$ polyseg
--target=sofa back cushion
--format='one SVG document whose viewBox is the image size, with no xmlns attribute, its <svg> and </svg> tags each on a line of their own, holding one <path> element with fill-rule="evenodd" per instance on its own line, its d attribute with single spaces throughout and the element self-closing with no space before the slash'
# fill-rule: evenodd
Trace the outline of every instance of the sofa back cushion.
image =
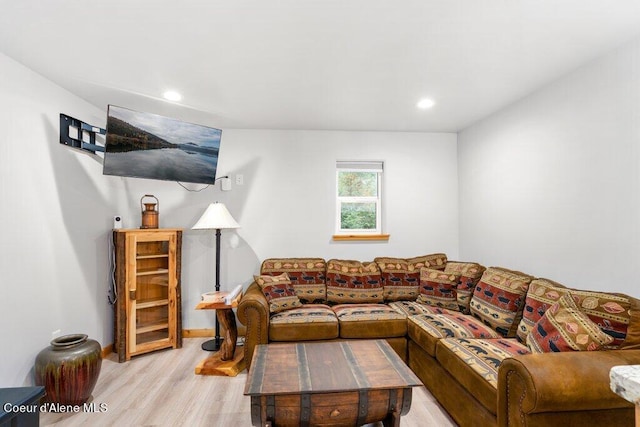
<svg viewBox="0 0 640 427">
<path fill-rule="evenodd" d="M 471 262 L 454 262 L 448 261 L 445 267 L 445 272 L 459 275 L 459 282 L 456 289 L 456 295 L 458 306 L 458 310 L 464 313 L 468 314 L 470 309 L 469 307 L 471 298 L 473 294 L 475 287 L 485 270 L 485 267 L 477 263 Z"/>
<path fill-rule="evenodd" d="M 517 337 L 521 342 L 525 343 L 528 335 L 535 325 L 549 308 L 557 302 L 567 291 L 566 287 L 556 282 L 546 279 L 536 279 L 531 282 L 525 300 L 525 305 L 522 318 L 519 324 L 517 332 Z"/>
<path fill-rule="evenodd" d="M 527 337 L 526 341 L 529 348 L 533 353 L 538 353 L 572 351 L 597 351 L 610 344 L 614 339 L 605 333 L 583 312 L 577 306 L 571 293 L 567 293 L 549 308 L 535 325 Z"/>
<path fill-rule="evenodd" d="M 382 279 L 380 270 L 375 262 L 371 262 L 363 263 L 359 261 L 330 259 L 327 263 L 327 272 L 326 276 L 327 288 L 327 299 L 329 303 L 343 304 L 346 303 L 383 303 L 383 290 Z"/>
<path fill-rule="evenodd" d="M 633 301 L 626 295 L 605 292 L 569 289 L 558 283 L 547 279 L 535 279 L 531 284 L 527 294 L 522 319 L 519 325 L 517 334 L 519 339 L 524 342 L 533 327 L 550 307 L 557 302 L 567 293 L 571 292 L 578 308 L 583 312 L 607 334 L 613 338 L 613 342 L 608 347 L 617 349 L 625 340 L 630 320 Z"/>
<path fill-rule="evenodd" d="M 413 301 L 417 299 L 419 292 L 420 269 L 426 267 L 438 270 L 444 270 L 447 260 L 445 254 L 432 254 L 423 256 L 406 259 L 402 258 L 376 258 L 375 261 L 378 265 L 381 271 L 384 289 L 384 297 L 385 301 L 395 301 L 406 300 Z"/>
<path fill-rule="evenodd" d="M 628 326 L 629 326 L 632 305 L 630 300 L 627 296 L 620 294 L 595 291 L 589 291 L 569 289 L 579 309 L 583 312 L 607 334 L 613 337 L 613 341 L 607 348 L 618 348 L 625 340 Z"/>
<path fill-rule="evenodd" d="M 419 295 L 417 299 L 419 303 L 431 306 L 443 308 L 449 310 L 459 311 L 456 292 L 460 276 L 453 273 L 447 273 L 441 270 L 436 270 L 424 267 L 420 271 L 420 282 Z"/>
<path fill-rule="evenodd" d="M 326 286 L 325 282 L 326 268 L 326 262 L 320 258 L 271 258 L 263 261 L 261 268 L 261 275 L 269 275 L 276 276 L 286 272 L 298 297 L 302 303 L 326 303 Z"/>
<path fill-rule="evenodd" d="M 526 274 L 497 267 L 489 267 L 483 274 L 476 286 L 470 302 L 470 312 L 504 337 L 515 337 L 517 328 L 521 318 L 528 287 L 533 278 Z"/>
</svg>

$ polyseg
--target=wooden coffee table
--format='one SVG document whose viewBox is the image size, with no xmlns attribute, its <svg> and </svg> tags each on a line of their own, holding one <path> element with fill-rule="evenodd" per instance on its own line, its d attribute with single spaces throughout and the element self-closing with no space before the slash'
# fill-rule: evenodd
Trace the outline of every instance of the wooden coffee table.
<svg viewBox="0 0 640 427">
<path fill-rule="evenodd" d="M 349 340 L 347 341 L 307 343 L 278 343 L 256 346 L 244 393 L 251 396 L 251 416 L 253 425 L 297 426 L 322 425 L 360 425 L 381 421 L 386 426 L 399 426 L 401 415 L 405 415 L 411 407 L 412 387 L 423 385 L 385 340 Z"/>
</svg>

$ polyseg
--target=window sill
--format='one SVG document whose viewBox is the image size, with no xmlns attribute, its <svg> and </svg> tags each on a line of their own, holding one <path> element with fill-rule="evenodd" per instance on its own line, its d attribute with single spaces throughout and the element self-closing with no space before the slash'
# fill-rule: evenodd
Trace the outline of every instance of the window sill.
<svg viewBox="0 0 640 427">
<path fill-rule="evenodd" d="M 339 234 L 332 237 L 334 241 L 388 241 L 391 235 L 387 234 Z"/>
</svg>

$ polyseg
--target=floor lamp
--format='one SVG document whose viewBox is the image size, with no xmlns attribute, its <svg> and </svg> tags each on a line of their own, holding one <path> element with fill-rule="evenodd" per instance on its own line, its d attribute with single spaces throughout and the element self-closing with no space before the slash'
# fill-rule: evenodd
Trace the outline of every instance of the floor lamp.
<svg viewBox="0 0 640 427">
<path fill-rule="evenodd" d="M 216 265 L 215 269 L 216 273 L 215 291 L 220 291 L 220 245 L 221 229 L 233 229 L 241 227 L 231 215 L 223 203 L 216 202 L 210 204 L 200 218 L 192 228 L 194 230 L 203 229 L 216 231 Z M 207 341 L 202 344 L 202 349 L 209 351 L 218 351 L 222 342 L 220 335 L 220 327 L 216 314 L 215 325 L 215 339 Z"/>
</svg>

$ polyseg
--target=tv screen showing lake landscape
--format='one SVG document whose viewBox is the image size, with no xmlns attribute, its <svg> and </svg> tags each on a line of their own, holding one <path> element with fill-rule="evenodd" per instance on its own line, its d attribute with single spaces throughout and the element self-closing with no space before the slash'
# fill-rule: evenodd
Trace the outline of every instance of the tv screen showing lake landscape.
<svg viewBox="0 0 640 427">
<path fill-rule="evenodd" d="M 135 111 L 109 104 L 108 111 L 103 174 L 194 183 L 214 184 L 215 178 L 222 130 L 194 124 L 154 114 Z"/>
</svg>

